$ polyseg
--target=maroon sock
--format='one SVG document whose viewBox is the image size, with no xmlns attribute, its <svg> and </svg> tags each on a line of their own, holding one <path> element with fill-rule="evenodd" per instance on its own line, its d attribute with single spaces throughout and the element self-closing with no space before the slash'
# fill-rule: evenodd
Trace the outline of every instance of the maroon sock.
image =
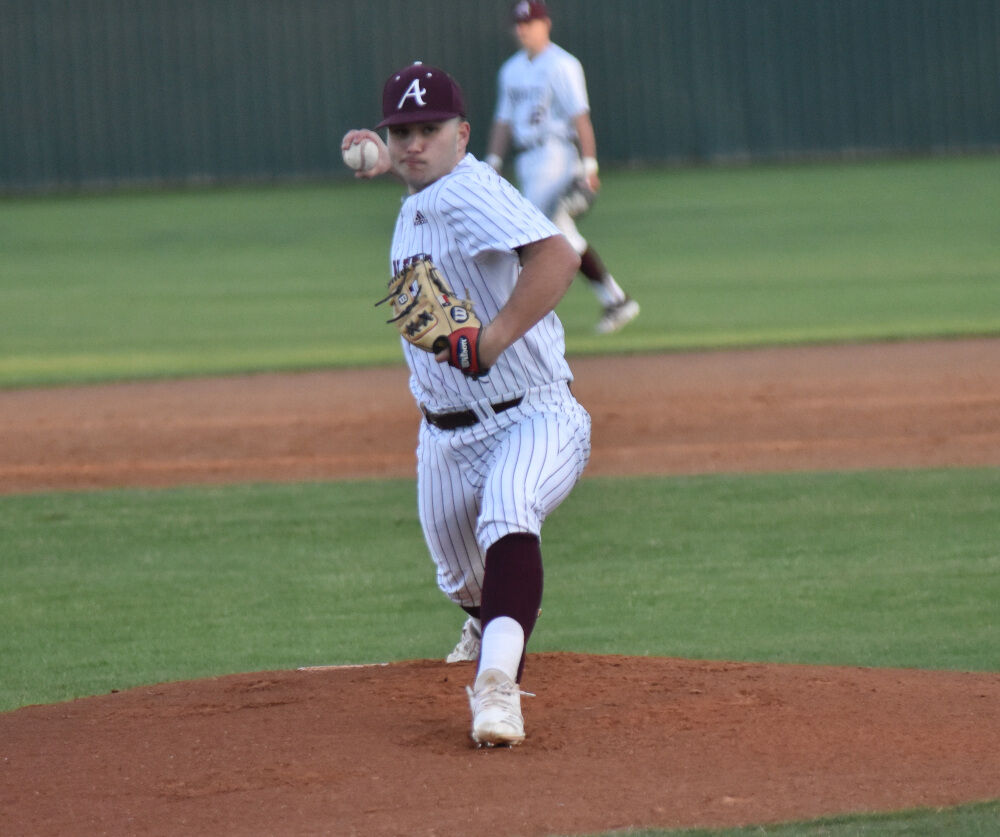
<svg viewBox="0 0 1000 837">
<path fill-rule="evenodd" d="M 600 257 L 589 245 L 587 249 L 581 256 L 581 261 L 580 272 L 588 279 L 592 282 L 603 284 L 604 277 L 607 275 L 607 271 Z"/>
<path fill-rule="evenodd" d="M 543 573 L 540 545 L 538 536 L 518 533 L 506 536 L 495 543 L 487 550 L 485 574 L 482 593 L 481 614 L 483 629 L 494 619 L 503 616 L 511 617 L 522 626 L 526 646 L 537 619 L 542 599 Z M 523 671 L 525 659 L 522 655 L 517 678 L 519 683 Z"/>
</svg>

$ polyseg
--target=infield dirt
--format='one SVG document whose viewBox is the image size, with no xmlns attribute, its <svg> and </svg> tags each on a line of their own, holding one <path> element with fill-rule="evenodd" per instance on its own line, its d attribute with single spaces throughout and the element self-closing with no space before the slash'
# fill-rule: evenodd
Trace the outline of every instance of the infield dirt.
<svg viewBox="0 0 1000 837">
<path fill-rule="evenodd" d="M 537 835 L 585 833 L 630 827 L 718 826 L 781 821 L 848 812 L 936 806 L 1000 797 L 1000 674 L 830 668 L 566 654 L 532 654 L 523 686 L 539 697 L 524 699 L 528 741 L 514 750 L 476 751 L 467 738 L 468 713 L 463 687 L 471 678 L 471 665 L 416 661 L 375 667 L 256 673 L 156 686 L 0 714 L 0 807 L 4 834 L 417 835 Z M 594 451 L 588 474 L 650 474 L 1000 465 L 1000 340 L 985 339 L 608 358 L 576 358 L 574 391 L 594 417 Z M 417 419 L 401 367 L 0 392 L 0 493 L 135 486 L 412 475 Z"/>
</svg>

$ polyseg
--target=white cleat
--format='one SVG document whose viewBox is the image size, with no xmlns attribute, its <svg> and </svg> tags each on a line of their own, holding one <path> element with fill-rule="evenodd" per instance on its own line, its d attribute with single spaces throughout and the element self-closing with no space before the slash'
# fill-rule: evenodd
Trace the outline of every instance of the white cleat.
<svg viewBox="0 0 1000 837">
<path fill-rule="evenodd" d="M 605 308 L 604 313 L 595 328 L 598 334 L 608 334 L 618 331 L 637 317 L 640 311 L 639 305 L 633 298 L 627 297 L 622 302 Z"/>
<path fill-rule="evenodd" d="M 459 642 L 446 658 L 446 663 L 454 663 L 468 661 L 477 661 L 479 657 L 481 648 L 482 629 L 480 620 L 470 616 L 466 621 L 463 626 Z"/>
<path fill-rule="evenodd" d="M 481 746 L 515 746 L 525 739 L 524 724 L 520 704 L 520 695 L 531 693 L 521 692 L 517 683 L 497 669 L 489 669 L 480 673 L 476 680 L 475 689 L 466 688 L 469 698 L 472 715 L 471 738 Z"/>
</svg>

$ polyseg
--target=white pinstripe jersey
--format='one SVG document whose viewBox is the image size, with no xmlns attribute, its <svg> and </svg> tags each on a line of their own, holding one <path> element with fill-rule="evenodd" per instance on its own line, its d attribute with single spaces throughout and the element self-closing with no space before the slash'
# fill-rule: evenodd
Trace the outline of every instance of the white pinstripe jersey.
<svg viewBox="0 0 1000 837">
<path fill-rule="evenodd" d="M 396 274 L 406 260 L 426 253 L 457 295 L 473 300 L 477 315 L 484 324 L 492 320 L 510 296 L 521 268 L 515 248 L 559 234 L 555 226 L 511 185 L 486 164 L 469 154 L 448 174 L 403 201 L 397 220 L 391 246 L 391 273 Z M 416 400 L 434 413 L 459 410 L 484 399 L 494 403 L 523 394 L 527 389 L 573 378 L 564 356 L 565 346 L 563 326 L 553 311 L 546 316 L 502 354 L 487 375 L 476 381 L 400 338 L 411 373 L 409 386 Z"/>
<path fill-rule="evenodd" d="M 590 110 L 583 68 L 578 59 L 554 43 L 550 44 L 532 60 L 524 49 L 516 53 L 503 64 L 498 75 L 498 96 L 494 119 L 510 124 L 515 147 L 521 149 L 535 145 L 550 137 L 571 141 L 577 139 L 572 119 Z"/>
</svg>

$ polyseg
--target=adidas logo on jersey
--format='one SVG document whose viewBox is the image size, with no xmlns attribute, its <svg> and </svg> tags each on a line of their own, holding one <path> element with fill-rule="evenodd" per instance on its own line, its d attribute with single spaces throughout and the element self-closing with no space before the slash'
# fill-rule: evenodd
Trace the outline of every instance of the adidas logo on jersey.
<svg viewBox="0 0 1000 837">
<path fill-rule="evenodd" d="M 414 226 L 422 225 L 428 223 L 426 217 L 418 210 L 415 215 L 414 220 Z"/>
</svg>

